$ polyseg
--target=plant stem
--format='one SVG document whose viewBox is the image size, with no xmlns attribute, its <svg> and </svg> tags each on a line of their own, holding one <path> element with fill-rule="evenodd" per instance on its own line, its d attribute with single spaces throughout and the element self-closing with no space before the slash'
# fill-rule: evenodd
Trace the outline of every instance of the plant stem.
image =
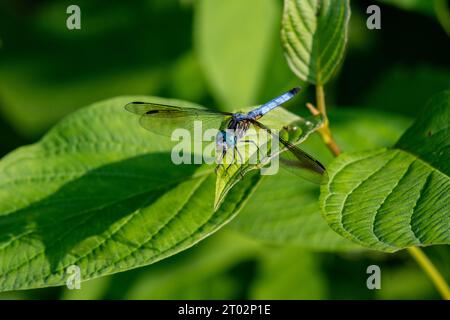
<svg viewBox="0 0 450 320">
<path fill-rule="evenodd" d="M 418 264 L 427 275 L 438 291 L 445 300 L 450 300 L 450 289 L 444 278 L 433 264 L 419 247 L 409 247 L 407 249 L 410 255 L 415 259 Z M 324 142 L 333 154 L 337 156 L 342 152 L 333 138 L 329 126 L 329 122 L 326 111 L 325 95 L 323 85 L 316 85 L 316 97 L 317 109 L 312 105 L 308 103 L 307 106 L 310 111 L 313 115 L 321 114 L 324 118 L 323 126 L 317 130 L 321 135 Z"/>
<path fill-rule="evenodd" d="M 329 127 L 329 121 L 327 116 L 325 98 L 324 87 L 321 85 L 316 85 L 316 99 L 317 107 L 319 112 L 324 118 L 324 122 L 321 128 L 318 129 L 318 131 L 321 135 L 323 140 L 329 149 L 333 154 L 333 155 L 337 156 L 341 153 L 340 149 L 334 140 Z"/>
<path fill-rule="evenodd" d="M 326 109 L 325 98 L 324 87 L 321 85 L 317 85 L 316 88 L 316 100 L 317 107 L 320 113 L 326 116 Z"/>
<path fill-rule="evenodd" d="M 416 261 L 428 276 L 433 283 L 436 288 L 445 300 L 450 300 L 450 289 L 444 278 L 433 264 L 419 247 L 411 247 L 407 249 L 409 253 Z"/>
</svg>

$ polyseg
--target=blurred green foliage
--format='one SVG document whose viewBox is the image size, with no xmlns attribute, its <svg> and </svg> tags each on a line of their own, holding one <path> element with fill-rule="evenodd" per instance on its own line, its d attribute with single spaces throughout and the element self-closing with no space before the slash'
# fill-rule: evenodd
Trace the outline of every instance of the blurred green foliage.
<svg viewBox="0 0 450 320">
<path fill-rule="evenodd" d="M 80 107 L 112 96 L 146 94 L 187 100 L 204 105 L 224 109 L 236 109 L 245 105 L 256 105 L 299 82 L 286 65 L 282 52 L 279 35 L 282 1 L 267 0 L 260 6 L 255 6 L 254 1 L 202 0 L 168 0 L 104 1 L 78 0 L 82 15 L 82 30 L 69 31 L 66 27 L 66 9 L 73 1 L 59 0 L 5 0 L 0 3 L 0 155 L 35 141 L 62 117 Z M 434 299 L 439 297 L 429 281 L 404 252 L 390 255 L 367 252 L 341 253 L 317 253 L 294 247 L 290 248 L 258 243 L 226 228 L 192 249 L 150 266 L 85 282 L 79 291 L 71 291 L 61 287 L 2 293 L 0 299 L 60 299 L 237 298 L 263 298 L 402 299 L 409 298 Z M 347 55 L 339 74 L 327 87 L 327 100 L 329 105 L 344 109 L 348 106 L 402 114 L 413 119 L 432 95 L 450 86 L 450 49 L 448 36 L 441 25 L 446 13 L 429 7 L 424 1 L 402 1 L 403 5 L 390 6 L 394 1 L 378 2 L 382 9 L 382 30 L 372 31 L 365 29 L 365 9 L 372 1 L 353 0 Z M 449 280 L 450 258 L 448 246 L 426 248 L 426 252 Z M 369 291 L 366 287 L 366 267 L 377 263 L 382 269 L 382 291 Z M 301 98 L 287 105 L 291 111 L 305 115 L 304 101 L 313 101 L 311 89 L 307 88 Z"/>
</svg>

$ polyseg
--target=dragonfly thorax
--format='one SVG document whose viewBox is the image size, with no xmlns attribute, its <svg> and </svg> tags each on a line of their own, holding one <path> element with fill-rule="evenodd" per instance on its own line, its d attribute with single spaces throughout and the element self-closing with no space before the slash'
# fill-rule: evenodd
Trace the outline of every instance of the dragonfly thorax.
<svg viewBox="0 0 450 320">
<path fill-rule="evenodd" d="M 237 141 L 238 140 L 243 137 L 248 129 L 249 129 L 250 125 L 249 117 L 245 114 L 239 113 L 235 113 L 232 117 L 227 127 L 228 134 L 233 133 L 233 135 L 237 137 Z"/>
<path fill-rule="evenodd" d="M 237 122 L 241 121 L 246 120 L 249 118 L 247 114 L 241 113 L 237 113 L 233 114 L 233 120 L 235 120 Z"/>
</svg>

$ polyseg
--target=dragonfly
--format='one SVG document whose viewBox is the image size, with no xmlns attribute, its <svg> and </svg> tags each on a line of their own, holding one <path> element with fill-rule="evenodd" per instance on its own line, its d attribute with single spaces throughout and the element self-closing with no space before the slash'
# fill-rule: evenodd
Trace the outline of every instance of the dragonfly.
<svg viewBox="0 0 450 320">
<path fill-rule="evenodd" d="M 242 140 L 249 128 L 252 126 L 256 129 L 261 129 L 265 130 L 280 142 L 283 147 L 283 153 L 284 157 L 280 158 L 281 162 L 292 168 L 299 169 L 298 173 L 302 177 L 313 182 L 320 183 L 326 171 L 324 166 L 310 155 L 295 145 L 279 136 L 272 130 L 260 122 L 258 120 L 269 112 L 291 99 L 300 91 L 300 87 L 296 87 L 246 113 L 242 112 L 231 113 L 207 109 L 168 105 L 149 102 L 136 101 L 128 103 L 125 107 L 126 110 L 140 116 L 139 122 L 142 127 L 152 132 L 162 135 L 170 136 L 174 128 L 183 128 L 189 130 L 193 130 L 193 125 L 195 121 L 201 121 L 204 129 L 213 128 L 219 130 L 216 139 L 216 144 L 222 152 L 221 159 L 231 150 L 233 153 L 233 162 L 235 159 L 235 151 L 240 152 L 236 149 L 239 142 L 254 142 L 250 140 Z M 221 125 L 225 122 L 225 126 Z"/>
</svg>

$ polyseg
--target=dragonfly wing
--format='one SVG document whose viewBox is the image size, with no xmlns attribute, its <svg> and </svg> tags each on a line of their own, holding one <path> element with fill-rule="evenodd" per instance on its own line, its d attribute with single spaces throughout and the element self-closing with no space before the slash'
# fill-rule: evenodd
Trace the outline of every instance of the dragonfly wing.
<svg viewBox="0 0 450 320">
<path fill-rule="evenodd" d="M 318 184 L 322 182 L 324 176 L 326 176 L 326 170 L 324 166 L 317 160 L 313 158 L 313 157 L 296 146 L 280 138 L 280 142 L 286 147 L 287 151 L 280 154 L 280 162 L 284 164 L 288 169 L 292 169 L 291 172 L 300 176 L 305 179 Z"/>
<path fill-rule="evenodd" d="M 152 103 L 142 102 L 131 102 L 125 106 L 125 109 L 141 116 L 139 122 L 141 126 L 150 131 L 159 134 L 167 136 L 171 136 L 175 129 L 185 129 L 193 132 L 197 121 L 197 127 L 201 126 L 201 133 L 210 128 L 219 129 L 221 123 L 232 115 L 231 113 L 222 112 L 205 109 L 189 108 Z"/>
<path fill-rule="evenodd" d="M 320 162 L 293 144 L 285 140 L 268 128 L 256 120 L 250 121 L 257 127 L 268 131 L 274 138 L 279 140 L 280 143 L 285 151 L 279 153 L 280 162 L 284 164 L 292 172 L 309 181 L 320 184 L 325 174 L 326 176 L 326 169 Z"/>
</svg>

